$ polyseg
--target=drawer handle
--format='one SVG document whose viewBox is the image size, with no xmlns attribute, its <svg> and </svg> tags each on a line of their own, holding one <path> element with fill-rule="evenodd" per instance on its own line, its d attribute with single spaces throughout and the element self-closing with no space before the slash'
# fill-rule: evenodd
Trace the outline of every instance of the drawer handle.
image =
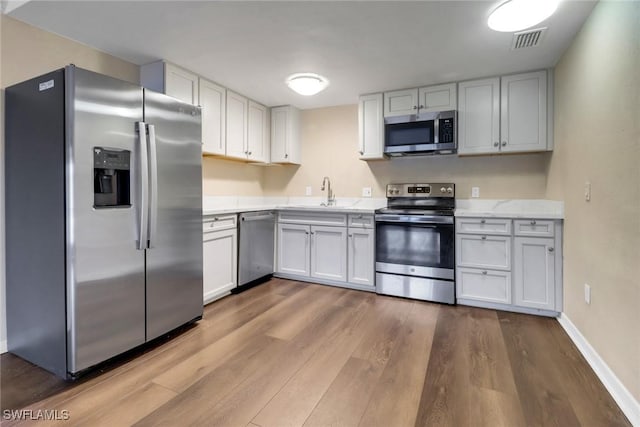
<svg viewBox="0 0 640 427">
<path fill-rule="evenodd" d="M 482 224 L 485 224 L 487 222 L 485 221 L 487 220 L 484 219 L 480 220 L 481 225 Z"/>
<path fill-rule="evenodd" d="M 213 219 L 214 221 L 218 221 L 221 219 L 217 217 L 214 217 Z"/>
<path fill-rule="evenodd" d="M 482 275 L 487 275 L 487 271 L 485 270 L 483 270 L 482 273 Z"/>
<path fill-rule="evenodd" d="M 481 238 L 482 240 L 486 240 L 488 238 L 486 236 L 482 236 Z"/>
<path fill-rule="evenodd" d="M 548 250 L 550 252 L 554 252 L 554 248 L 553 247 L 549 247 Z"/>
<path fill-rule="evenodd" d="M 536 225 L 536 221 L 534 220 L 533 220 L 529 223 L 532 225 Z"/>
<path fill-rule="evenodd" d="M 349 234 L 348 237 L 351 238 L 353 237 L 353 234 Z"/>
</svg>

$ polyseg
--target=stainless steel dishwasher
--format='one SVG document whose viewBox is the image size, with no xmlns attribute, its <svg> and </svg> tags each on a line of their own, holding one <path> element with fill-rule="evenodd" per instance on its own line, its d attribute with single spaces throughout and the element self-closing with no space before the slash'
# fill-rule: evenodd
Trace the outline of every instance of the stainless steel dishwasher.
<svg viewBox="0 0 640 427">
<path fill-rule="evenodd" d="M 275 229 L 275 213 L 271 211 L 249 212 L 240 214 L 239 241 L 238 290 L 242 290 L 269 278 L 274 273 L 274 251 Z"/>
</svg>

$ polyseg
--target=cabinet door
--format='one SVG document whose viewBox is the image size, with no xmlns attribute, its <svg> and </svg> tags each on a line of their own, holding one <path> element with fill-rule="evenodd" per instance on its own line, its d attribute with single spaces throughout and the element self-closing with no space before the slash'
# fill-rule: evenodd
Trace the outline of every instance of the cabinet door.
<svg viewBox="0 0 640 427">
<path fill-rule="evenodd" d="M 547 92 L 546 71 L 529 73 L 502 77 L 501 84 L 501 152 L 518 152 L 545 151 L 547 147 Z"/>
<path fill-rule="evenodd" d="M 248 99 L 231 91 L 227 91 L 226 118 L 226 156 L 243 159 L 247 159 L 247 127 Z"/>
<path fill-rule="evenodd" d="M 371 159 L 383 159 L 384 141 L 383 97 L 381 93 L 376 94 L 360 96 L 359 101 L 359 149 L 360 159 L 366 160 Z"/>
<path fill-rule="evenodd" d="M 205 304 L 225 294 L 237 286 L 237 231 L 234 227 L 234 229 L 212 232 L 204 234 L 203 249 L 203 300 Z"/>
<path fill-rule="evenodd" d="M 283 163 L 300 164 L 301 158 L 301 149 L 299 117 L 299 110 L 291 106 L 283 106 L 279 107 L 275 107 L 271 109 L 271 162 L 278 163 Z"/>
<path fill-rule="evenodd" d="M 195 105 L 199 105 L 198 94 L 198 87 L 199 79 L 197 75 L 178 67 L 168 63 L 165 63 L 165 94 L 166 94 L 182 101 Z"/>
<path fill-rule="evenodd" d="M 305 225 L 287 224 L 278 224 L 277 251 L 277 264 L 278 272 L 302 276 L 310 276 L 310 226 Z"/>
<path fill-rule="evenodd" d="M 420 112 L 448 111 L 449 110 L 457 110 L 457 98 L 456 83 L 448 84 L 419 88 L 419 108 Z"/>
<path fill-rule="evenodd" d="M 347 282 L 347 228 L 338 227 L 311 226 L 311 277 Z"/>
<path fill-rule="evenodd" d="M 515 305 L 525 307 L 551 310 L 555 310 L 555 256 L 554 239 L 550 238 L 520 237 L 514 237 L 514 287 Z"/>
<path fill-rule="evenodd" d="M 358 284 L 372 286 L 374 285 L 374 229 L 366 229 L 350 228 L 348 231 L 348 248 L 347 252 L 348 270 L 348 282 Z"/>
<path fill-rule="evenodd" d="M 491 78 L 482 80 L 463 82 L 458 85 L 459 98 L 458 103 L 458 154 L 472 154 L 495 153 L 500 151 L 499 134 L 500 113 L 499 78 Z"/>
<path fill-rule="evenodd" d="M 268 112 L 267 107 L 249 100 L 248 106 L 247 149 L 247 155 L 248 159 L 257 162 L 268 162 L 270 157 L 269 148 L 269 141 L 270 137 L 268 133 L 269 128 L 268 121 Z"/>
<path fill-rule="evenodd" d="M 384 117 L 398 116 L 416 114 L 418 109 L 418 89 L 405 89 L 407 90 L 402 90 L 387 92 L 384 93 Z"/>
<path fill-rule="evenodd" d="M 226 89 L 222 87 L 204 79 L 199 79 L 199 99 L 202 110 L 202 131 L 203 153 L 210 154 L 224 155 L 226 147 L 226 135 L 225 131 L 226 119 Z"/>
</svg>

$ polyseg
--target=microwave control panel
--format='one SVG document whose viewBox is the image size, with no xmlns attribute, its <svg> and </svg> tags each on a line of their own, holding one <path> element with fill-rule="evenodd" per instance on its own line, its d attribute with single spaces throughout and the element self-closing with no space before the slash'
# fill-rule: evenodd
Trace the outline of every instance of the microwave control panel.
<svg viewBox="0 0 640 427">
<path fill-rule="evenodd" d="M 439 143 L 449 143 L 454 142 L 454 123 L 455 123 L 453 118 L 445 118 L 439 120 Z"/>
</svg>

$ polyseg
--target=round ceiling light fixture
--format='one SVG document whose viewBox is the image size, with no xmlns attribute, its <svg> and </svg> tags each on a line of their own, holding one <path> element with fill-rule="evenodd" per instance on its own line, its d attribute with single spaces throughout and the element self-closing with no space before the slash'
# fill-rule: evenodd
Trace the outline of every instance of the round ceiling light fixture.
<svg viewBox="0 0 640 427">
<path fill-rule="evenodd" d="M 523 30 L 533 26 L 543 21 L 552 15 L 556 10 L 560 0 L 508 0 L 496 8 L 491 14 L 488 19 L 488 26 L 495 31 L 506 32 L 511 32 Z"/>
<path fill-rule="evenodd" d="M 291 89 L 299 94 L 306 96 L 314 95 L 325 89 L 329 84 L 329 80 L 323 76 L 313 73 L 296 73 L 291 75 L 286 79 L 286 83 Z"/>
</svg>

